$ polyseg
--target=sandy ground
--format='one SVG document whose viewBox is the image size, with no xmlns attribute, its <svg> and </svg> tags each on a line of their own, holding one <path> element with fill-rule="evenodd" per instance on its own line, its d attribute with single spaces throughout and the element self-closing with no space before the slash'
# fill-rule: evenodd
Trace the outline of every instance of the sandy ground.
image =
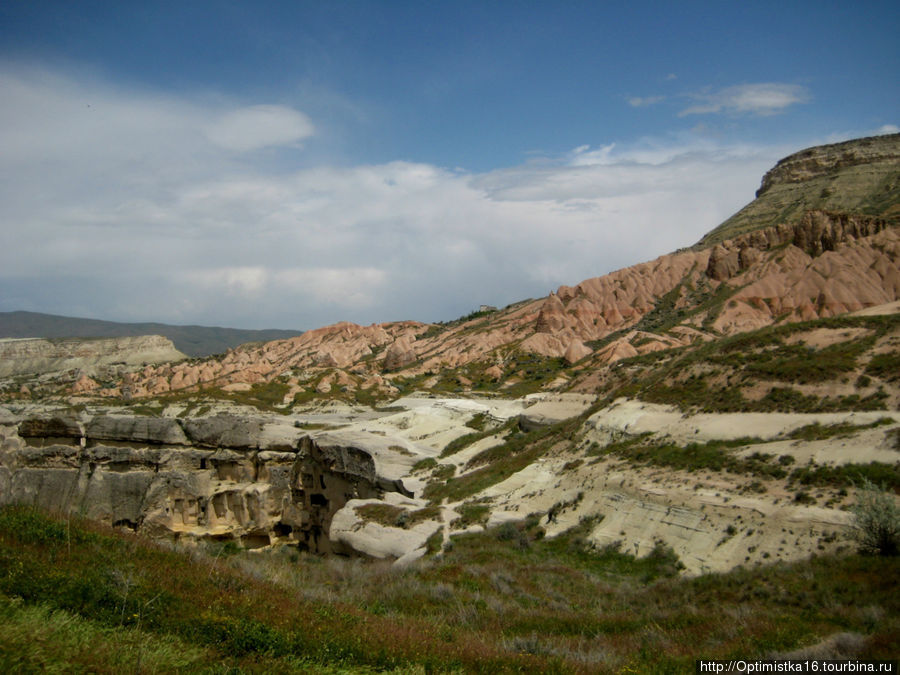
<svg viewBox="0 0 900 675">
<path fill-rule="evenodd" d="M 900 301 L 893 302 L 860 310 L 851 314 L 853 316 L 869 316 L 893 314 L 900 312 Z"/>
<path fill-rule="evenodd" d="M 802 558 L 812 553 L 849 547 L 852 496 L 835 489 L 788 487 L 784 481 L 709 471 L 686 472 L 659 467 L 635 467 L 615 458 L 589 458 L 585 451 L 592 443 L 603 445 L 624 435 L 646 433 L 682 444 L 749 437 L 763 441 L 733 451 L 740 456 L 756 452 L 793 456 L 794 465 L 880 462 L 897 463 L 900 456 L 890 431 L 900 428 L 900 413 L 765 414 L 761 413 L 685 415 L 673 408 L 622 399 L 589 418 L 582 437 L 557 455 L 545 456 L 518 473 L 470 498 L 483 500 L 492 507 L 489 526 L 539 513 L 549 537 L 576 525 L 583 517 L 600 517 L 589 538 L 598 547 L 613 545 L 627 552 L 645 556 L 659 542 L 674 549 L 689 574 L 727 570 L 736 566 Z M 542 398 L 513 401 L 415 398 L 396 401 L 406 410 L 360 423 L 337 433 L 365 434 L 379 439 L 379 461 L 396 475 L 423 457 L 436 457 L 448 441 L 473 430 L 464 423 L 482 411 L 499 420 L 528 412 L 575 416 L 588 406 L 591 398 Z M 371 539 L 373 554 L 388 549 L 405 561 L 422 554 L 423 532 L 397 531 L 397 542 L 391 543 L 393 528 L 363 526 L 341 513 L 344 532 L 356 527 L 360 534 L 352 538 L 362 547 Z M 786 434 L 812 423 L 865 425 L 889 417 L 892 423 L 819 441 L 784 440 Z M 458 476 L 469 458 L 503 439 L 494 434 L 439 462 L 456 464 Z M 419 495 L 431 473 L 421 471 L 403 478 L 405 485 Z M 447 534 L 458 504 L 445 504 L 443 528 Z M 411 454 L 390 460 L 388 448 L 402 446 Z M 401 541 L 420 545 L 414 551 L 396 547 Z"/>
</svg>

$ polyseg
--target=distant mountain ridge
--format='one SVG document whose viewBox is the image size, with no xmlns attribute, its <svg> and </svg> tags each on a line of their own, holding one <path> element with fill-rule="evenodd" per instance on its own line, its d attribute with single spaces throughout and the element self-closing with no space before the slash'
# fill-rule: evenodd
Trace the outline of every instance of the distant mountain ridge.
<svg viewBox="0 0 900 675">
<path fill-rule="evenodd" d="M 182 326 L 151 322 L 135 323 L 123 323 L 22 311 L 0 312 L 0 338 L 86 338 L 131 337 L 151 335 L 160 335 L 169 339 L 179 351 L 191 357 L 204 357 L 224 352 L 241 344 L 286 339 L 301 335 L 302 331 L 274 329 L 251 330 L 190 325 Z"/>
</svg>

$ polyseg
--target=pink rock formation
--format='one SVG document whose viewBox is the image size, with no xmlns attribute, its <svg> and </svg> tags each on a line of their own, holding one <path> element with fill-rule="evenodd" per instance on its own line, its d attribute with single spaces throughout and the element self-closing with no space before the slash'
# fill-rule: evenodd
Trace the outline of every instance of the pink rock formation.
<svg viewBox="0 0 900 675">
<path fill-rule="evenodd" d="M 71 390 L 73 394 L 96 392 L 100 385 L 94 380 L 87 375 L 83 375 L 72 385 Z"/>
<path fill-rule="evenodd" d="M 795 226 L 781 225 L 743 235 L 706 250 L 685 250 L 560 289 L 545 298 L 515 305 L 484 317 L 434 330 L 424 323 L 400 322 L 366 326 L 342 323 L 313 330 L 295 338 L 235 349 L 221 356 L 200 362 L 146 367 L 126 384 L 135 396 L 270 380 L 290 370 L 343 372 L 318 381 L 321 388 L 392 390 L 391 377 L 424 374 L 480 362 L 487 377 L 502 379 L 504 357 L 518 350 L 577 362 L 592 353 L 585 344 L 634 327 L 668 293 L 678 288 L 677 297 L 668 296 L 667 317 L 680 308 L 695 308 L 693 294 L 708 298 L 724 283 L 737 291 L 708 317 L 703 311 L 660 333 L 630 331 L 595 354 L 595 363 L 606 364 L 634 355 L 713 338 L 710 332 L 732 334 L 784 321 L 795 321 L 836 315 L 900 299 L 900 230 L 877 218 L 810 212 Z M 384 359 L 372 359 L 372 354 L 384 348 Z M 356 376 L 343 382 L 347 370 Z"/>
</svg>

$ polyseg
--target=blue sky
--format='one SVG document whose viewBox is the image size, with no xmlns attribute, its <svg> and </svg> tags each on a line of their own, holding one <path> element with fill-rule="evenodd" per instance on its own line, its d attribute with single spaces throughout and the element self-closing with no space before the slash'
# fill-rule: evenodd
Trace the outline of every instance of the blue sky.
<svg viewBox="0 0 900 675">
<path fill-rule="evenodd" d="M 782 156 L 811 145 L 894 131 L 900 120 L 900 7 L 894 2 L 634 2 L 7 2 L 0 11 L 0 311 L 22 309 L 126 321 L 151 320 L 249 327 L 311 328 L 336 321 L 448 320 L 485 303 L 503 305 L 688 246 L 751 199 L 764 171 Z"/>
</svg>

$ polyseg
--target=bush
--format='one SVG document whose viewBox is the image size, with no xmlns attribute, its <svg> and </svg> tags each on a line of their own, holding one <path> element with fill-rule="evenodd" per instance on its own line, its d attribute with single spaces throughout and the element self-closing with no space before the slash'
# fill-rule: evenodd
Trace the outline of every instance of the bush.
<svg viewBox="0 0 900 675">
<path fill-rule="evenodd" d="M 853 509 L 853 525 L 856 539 L 862 553 L 886 556 L 896 556 L 900 551 L 900 509 L 895 503 L 893 494 L 884 489 L 880 489 L 868 480 L 863 479 L 862 487 L 857 490 L 857 502 Z"/>
</svg>

